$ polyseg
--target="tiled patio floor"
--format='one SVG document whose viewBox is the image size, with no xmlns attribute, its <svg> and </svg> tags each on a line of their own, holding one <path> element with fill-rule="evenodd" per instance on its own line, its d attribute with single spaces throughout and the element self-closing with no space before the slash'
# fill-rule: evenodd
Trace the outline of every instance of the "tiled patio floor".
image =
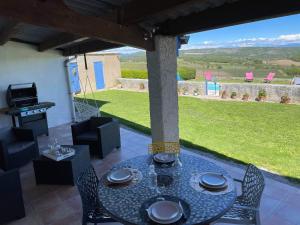
<svg viewBox="0 0 300 225">
<path fill-rule="evenodd" d="M 26 207 L 26 217 L 20 220 L 8 224 L 12 225 L 74 225 L 81 224 L 81 201 L 76 187 L 68 186 L 52 186 L 44 185 L 36 186 L 33 170 L 32 163 L 31 163 L 20 169 L 22 186 L 23 186 L 23 194 Z M 300 225 L 300 189 L 268 178 L 266 180 L 266 187 L 263 195 L 261 207 L 261 213 L 262 225 Z M 114 163 L 139 155 L 146 154 L 148 145 L 150 142 L 150 137 L 144 135 L 125 128 L 121 129 L 122 146 L 121 150 L 116 150 L 103 160 L 93 159 L 92 162 L 99 176 L 106 172 Z M 41 150 L 46 148 L 50 138 L 56 137 L 61 144 L 72 144 L 70 128 L 68 125 L 65 125 L 50 129 L 50 137 L 39 137 L 39 145 Z M 213 161 L 227 170 L 233 177 L 242 178 L 244 171 L 240 168 L 220 161 L 216 161 L 210 158 L 205 157 L 207 159 Z M 203 157 L 203 156 L 184 150 L 185 152 Z"/>
</svg>

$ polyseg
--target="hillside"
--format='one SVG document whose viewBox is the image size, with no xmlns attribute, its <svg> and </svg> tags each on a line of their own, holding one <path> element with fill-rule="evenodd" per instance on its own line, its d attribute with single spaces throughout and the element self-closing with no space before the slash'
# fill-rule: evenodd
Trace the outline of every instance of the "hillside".
<svg viewBox="0 0 300 225">
<path fill-rule="evenodd" d="M 276 78 L 283 78 L 288 79 L 300 74 L 300 47 L 253 47 L 249 48 L 229 48 L 207 49 L 203 49 L 181 50 L 178 60 L 178 64 L 179 70 L 189 70 L 190 72 L 189 76 L 183 78 L 192 79 L 196 77 L 201 77 L 202 71 L 210 70 L 220 79 L 228 79 L 242 77 L 246 71 L 253 71 L 256 77 L 264 77 L 271 71 L 276 71 Z M 122 70 L 142 70 L 146 71 L 146 61 L 145 52 L 139 52 L 131 54 L 121 55 L 121 60 Z"/>
</svg>

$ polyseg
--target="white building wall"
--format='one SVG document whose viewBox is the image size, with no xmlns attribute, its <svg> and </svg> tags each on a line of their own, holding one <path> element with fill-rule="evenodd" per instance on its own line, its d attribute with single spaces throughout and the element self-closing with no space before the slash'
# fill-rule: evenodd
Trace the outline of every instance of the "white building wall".
<svg viewBox="0 0 300 225">
<path fill-rule="evenodd" d="M 35 82 L 37 86 L 39 101 L 42 102 L 44 101 L 55 102 L 56 106 L 50 108 L 47 112 L 49 128 L 55 126 L 70 122 L 72 121 L 72 112 L 71 97 L 69 94 L 69 87 L 66 68 L 65 69 L 64 62 L 65 58 L 60 55 L 58 51 L 54 51 L 38 52 L 34 46 L 13 42 L 9 42 L 5 45 L 0 47 L 0 109 L 7 107 L 6 100 L 6 90 L 9 84 Z M 10 126 L 12 125 L 10 117 L 0 113 L 0 128 Z"/>
</svg>

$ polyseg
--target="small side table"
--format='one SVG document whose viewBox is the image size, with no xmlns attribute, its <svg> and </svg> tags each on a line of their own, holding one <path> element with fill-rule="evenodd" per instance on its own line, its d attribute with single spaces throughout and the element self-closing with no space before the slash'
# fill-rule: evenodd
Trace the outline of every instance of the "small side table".
<svg viewBox="0 0 300 225">
<path fill-rule="evenodd" d="M 37 159 L 33 160 L 33 164 L 35 175 L 37 185 L 42 184 L 70 185 L 75 185 L 77 179 L 81 172 L 83 172 L 90 164 L 90 159 L 89 146 L 85 145 L 77 145 L 75 146 L 66 146 L 75 149 L 75 155 L 60 161 L 55 161 L 46 157 L 41 156 Z"/>
</svg>

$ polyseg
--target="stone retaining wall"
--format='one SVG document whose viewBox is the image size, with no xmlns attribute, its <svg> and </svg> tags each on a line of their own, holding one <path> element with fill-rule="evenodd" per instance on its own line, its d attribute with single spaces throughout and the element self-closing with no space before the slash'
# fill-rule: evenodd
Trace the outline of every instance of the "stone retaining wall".
<svg viewBox="0 0 300 225">
<path fill-rule="evenodd" d="M 233 91 L 237 93 L 237 98 L 240 99 L 242 98 L 243 94 L 248 93 L 250 96 L 249 100 L 255 100 L 258 94 L 259 90 L 264 89 L 267 94 L 267 101 L 280 102 L 282 96 L 287 95 L 291 98 L 291 102 L 300 103 L 300 86 L 290 85 L 268 84 L 244 83 L 221 83 L 221 92 L 225 90 L 229 97 Z M 196 89 L 198 93 L 201 96 L 205 95 L 205 82 L 183 81 L 178 81 L 178 89 L 182 94 L 185 90 L 189 95 L 193 95 Z M 147 90 L 148 88 L 148 80 L 144 79 L 132 79 L 118 78 L 119 88 L 139 90 Z M 141 87 L 141 86 L 145 88 L 143 89 Z"/>
</svg>

